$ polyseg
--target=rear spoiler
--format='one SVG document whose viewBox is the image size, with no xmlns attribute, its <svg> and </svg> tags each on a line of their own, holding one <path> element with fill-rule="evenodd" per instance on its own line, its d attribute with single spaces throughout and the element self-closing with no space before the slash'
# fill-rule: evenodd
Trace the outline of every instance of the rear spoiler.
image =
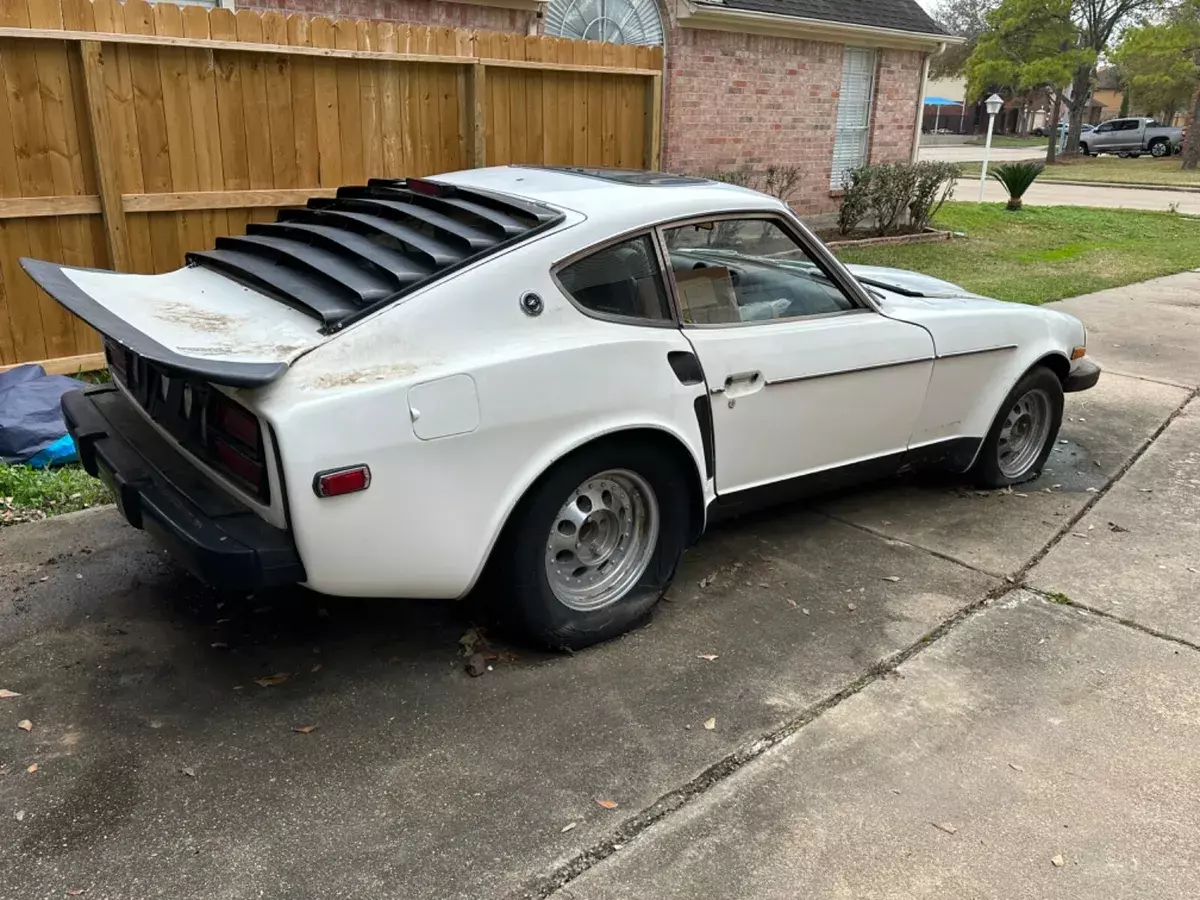
<svg viewBox="0 0 1200 900">
<path fill-rule="evenodd" d="M 112 341 L 139 356 L 182 375 L 190 375 L 209 382 L 234 387 L 253 388 L 262 387 L 279 379 L 289 368 L 286 362 L 238 362 L 183 355 L 165 346 L 131 325 L 91 297 L 66 276 L 63 265 L 26 258 L 20 258 L 20 265 L 35 282 L 59 303 Z M 104 271 L 75 267 L 74 271 Z"/>
</svg>

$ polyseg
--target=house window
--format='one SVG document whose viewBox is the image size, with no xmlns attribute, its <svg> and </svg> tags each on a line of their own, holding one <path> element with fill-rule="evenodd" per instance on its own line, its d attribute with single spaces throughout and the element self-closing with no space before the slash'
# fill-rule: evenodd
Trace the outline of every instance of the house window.
<svg viewBox="0 0 1200 900">
<path fill-rule="evenodd" d="M 559 37 L 624 44 L 663 45 L 663 25 L 656 0 L 549 0 L 545 16 L 545 34 Z"/>
<path fill-rule="evenodd" d="M 837 110 L 836 132 L 830 185 L 832 190 L 842 190 L 845 172 L 866 162 L 869 130 L 873 97 L 875 65 L 875 53 L 871 49 L 844 47 L 842 78 Z"/>
</svg>

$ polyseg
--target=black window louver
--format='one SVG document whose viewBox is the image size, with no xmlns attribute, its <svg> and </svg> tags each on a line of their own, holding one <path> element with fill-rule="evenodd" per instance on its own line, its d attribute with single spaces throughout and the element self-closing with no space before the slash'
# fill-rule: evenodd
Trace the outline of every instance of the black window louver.
<svg viewBox="0 0 1200 900">
<path fill-rule="evenodd" d="M 563 215 L 548 206 L 499 194 L 421 179 L 371 179 L 365 186 L 340 187 L 335 198 L 312 198 L 304 208 L 281 208 L 274 223 L 250 223 L 244 236 L 219 237 L 213 250 L 188 252 L 187 263 L 208 268 L 251 288 L 267 294 L 318 319 L 330 332 L 440 277 L 557 224 Z"/>
</svg>

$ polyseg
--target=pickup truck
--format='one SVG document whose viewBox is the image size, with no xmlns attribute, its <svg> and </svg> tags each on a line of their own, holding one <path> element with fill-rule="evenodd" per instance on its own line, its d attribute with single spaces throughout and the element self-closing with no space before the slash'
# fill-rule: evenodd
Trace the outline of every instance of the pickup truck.
<svg viewBox="0 0 1200 900">
<path fill-rule="evenodd" d="M 1099 125 L 1089 134 L 1081 135 L 1079 149 L 1082 154 L 1114 153 L 1124 156 L 1136 156 L 1148 151 L 1153 157 L 1164 157 L 1176 152 L 1182 144 L 1184 131 L 1180 128 L 1160 126 L 1156 120 L 1142 117 L 1112 119 Z"/>
</svg>

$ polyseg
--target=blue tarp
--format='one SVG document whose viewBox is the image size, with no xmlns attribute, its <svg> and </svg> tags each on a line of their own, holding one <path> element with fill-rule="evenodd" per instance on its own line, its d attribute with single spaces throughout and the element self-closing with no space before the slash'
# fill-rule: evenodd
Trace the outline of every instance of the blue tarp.
<svg viewBox="0 0 1200 900">
<path fill-rule="evenodd" d="M 928 96 L 924 98 L 924 105 L 941 106 L 958 106 L 963 104 L 963 101 L 958 101 L 936 96 Z"/>
<path fill-rule="evenodd" d="M 83 382 L 64 376 L 50 376 L 40 365 L 24 365 L 0 374 L 0 462 L 7 464 L 25 463 L 38 468 L 74 461 L 77 457 L 75 446 L 67 432 L 60 405 L 62 394 L 87 386 Z"/>
</svg>

